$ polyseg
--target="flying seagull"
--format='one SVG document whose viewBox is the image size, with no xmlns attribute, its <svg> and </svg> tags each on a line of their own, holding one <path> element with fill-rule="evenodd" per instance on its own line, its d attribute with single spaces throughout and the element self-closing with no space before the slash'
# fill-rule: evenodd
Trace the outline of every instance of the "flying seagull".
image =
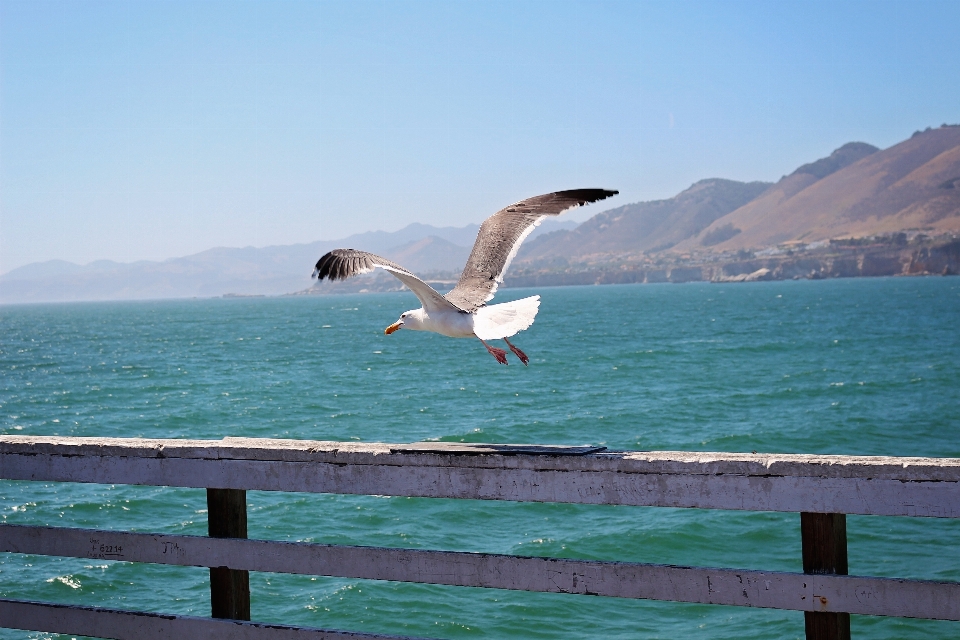
<svg viewBox="0 0 960 640">
<path fill-rule="evenodd" d="M 489 345 L 488 340 L 503 339 L 515 355 L 526 365 L 529 361 L 528 356 L 507 339 L 532 325 L 537 314 L 540 302 L 539 295 L 510 302 L 486 306 L 502 283 L 504 274 L 524 239 L 548 216 L 556 216 L 568 209 L 599 201 L 617 194 L 616 190 L 594 189 L 578 189 L 551 193 L 520 201 L 499 211 L 484 221 L 457 285 L 444 296 L 404 267 L 375 254 L 353 249 L 336 249 L 325 254 L 316 264 L 313 278 L 340 280 L 381 268 L 395 276 L 417 296 L 422 304 L 421 308 L 404 312 L 397 321 L 384 330 L 389 335 L 402 328 L 421 331 L 430 331 L 450 337 L 479 339 L 486 349 L 502 364 L 507 365 L 506 351 Z"/>
</svg>

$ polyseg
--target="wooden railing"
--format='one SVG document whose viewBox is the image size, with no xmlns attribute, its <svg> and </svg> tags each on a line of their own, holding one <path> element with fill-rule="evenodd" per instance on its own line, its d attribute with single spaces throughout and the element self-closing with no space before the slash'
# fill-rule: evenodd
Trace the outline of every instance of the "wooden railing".
<svg viewBox="0 0 960 640">
<path fill-rule="evenodd" d="M 13 525 L 0 525 L 0 551 L 189 566 L 210 567 L 213 619 L 1 599 L 0 627 L 117 638 L 221 637 L 226 638 L 357 638 L 386 636 L 250 623 L 248 571 L 258 571 L 783 609 L 805 612 L 807 638 L 849 638 L 849 614 L 960 620 L 960 583 L 847 576 L 845 514 L 960 518 L 960 459 L 615 451 L 584 447 L 420 443 L 401 445 L 228 438 L 221 441 L 73 438 L 0 436 L 0 479 L 207 488 L 209 537 Z M 800 512 L 804 574 L 795 573 L 282 542 L 246 539 L 245 491 L 279 491 Z"/>
</svg>

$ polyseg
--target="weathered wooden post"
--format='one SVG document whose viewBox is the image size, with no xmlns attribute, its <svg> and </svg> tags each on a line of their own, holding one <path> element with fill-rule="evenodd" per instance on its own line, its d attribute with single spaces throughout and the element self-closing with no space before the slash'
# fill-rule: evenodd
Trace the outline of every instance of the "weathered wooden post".
<svg viewBox="0 0 960 640">
<path fill-rule="evenodd" d="M 831 574 L 848 575 L 848 567 L 845 513 L 817 513 L 801 512 L 801 527 L 803 570 L 805 574 Z M 848 613 L 820 612 L 806 611 L 805 616 L 806 640 L 850 640 L 850 618 Z"/>
<path fill-rule="evenodd" d="M 250 620 L 249 572 L 245 570 L 236 570 L 225 567 L 210 567 L 210 580 L 212 617 L 240 620 Z M 246 492 L 242 490 L 228 489 L 211 489 L 207 488 L 208 521 L 208 536 L 220 538 L 247 538 Z"/>
</svg>

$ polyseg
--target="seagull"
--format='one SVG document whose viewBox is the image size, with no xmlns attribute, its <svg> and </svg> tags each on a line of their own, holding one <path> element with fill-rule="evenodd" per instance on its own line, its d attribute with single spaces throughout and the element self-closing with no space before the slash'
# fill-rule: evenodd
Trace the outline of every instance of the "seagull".
<svg viewBox="0 0 960 640">
<path fill-rule="evenodd" d="M 417 331 L 428 331 L 455 338 L 477 338 L 499 363 L 507 365 L 506 351 L 490 345 L 487 341 L 502 339 L 525 366 L 529 363 L 528 356 L 507 339 L 531 326 L 538 312 L 540 299 L 538 295 L 506 303 L 487 305 L 503 282 L 503 276 L 523 241 L 547 216 L 556 216 L 569 209 L 602 200 L 619 193 L 615 190 L 597 189 L 579 189 L 555 192 L 526 199 L 506 207 L 485 220 L 481 226 L 472 250 L 456 286 L 447 295 L 442 295 L 407 269 L 378 255 L 355 249 L 335 249 L 322 256 L 316 264 L 313 276 L 318 279 L 341 280 L 381 268 L 395 276 L 418 297 L 423 307 L 404 312 L 397 321 L 384 329 L 387 336 L 402 328 Z"/>
</svg>

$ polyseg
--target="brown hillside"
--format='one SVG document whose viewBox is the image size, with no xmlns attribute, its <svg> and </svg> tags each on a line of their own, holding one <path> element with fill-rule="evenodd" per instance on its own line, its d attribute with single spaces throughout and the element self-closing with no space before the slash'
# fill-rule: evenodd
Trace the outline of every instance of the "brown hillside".
<svg viewBox="0 0 960 640">
<path fill-rule="evenodd" d="M 833 151 L 828 157 L 803 165 L 796 170 L 793 174 L 808 174 L 819 180 L 878 151 L 878 147 L 862 142 L 850 142 Z"/>
<path fill-rule="evenodd" d="M 818 180 L 814 174 L 796 173 L 783 179 L 759 198 L 715 221 L 701 233 L 677 245 L 676 250 L 691 250 L 708 246 L 716 251 L 766 247 L 793 240 L 809 242 L 841 237 L 861 237 L 910 230 L 938 233 L 960 230 L 960 126 L 945 126 L 940 128 L 917 133 L 911 138 L 892 147 L 869 155 Z M 711 242 L 711 238 L 722 238 L 721 242 Z"/>
<path fill-rule="evenodd" d="M 697 234 L 718 218 L 752 200 L 769 187 L 769 183 L 758 182 L 746 183 L 720 179 L 707 179 L 696 183 L 673 198 L 664 200 L 629 204 L 598 214 L 573 230 L 547 234 L 522 247 L 517 262 L 531 262 L 555 259 L 582 259 L 592 255 L 629 254 L 666 249 L 691 236 Z"/>
</svg>

